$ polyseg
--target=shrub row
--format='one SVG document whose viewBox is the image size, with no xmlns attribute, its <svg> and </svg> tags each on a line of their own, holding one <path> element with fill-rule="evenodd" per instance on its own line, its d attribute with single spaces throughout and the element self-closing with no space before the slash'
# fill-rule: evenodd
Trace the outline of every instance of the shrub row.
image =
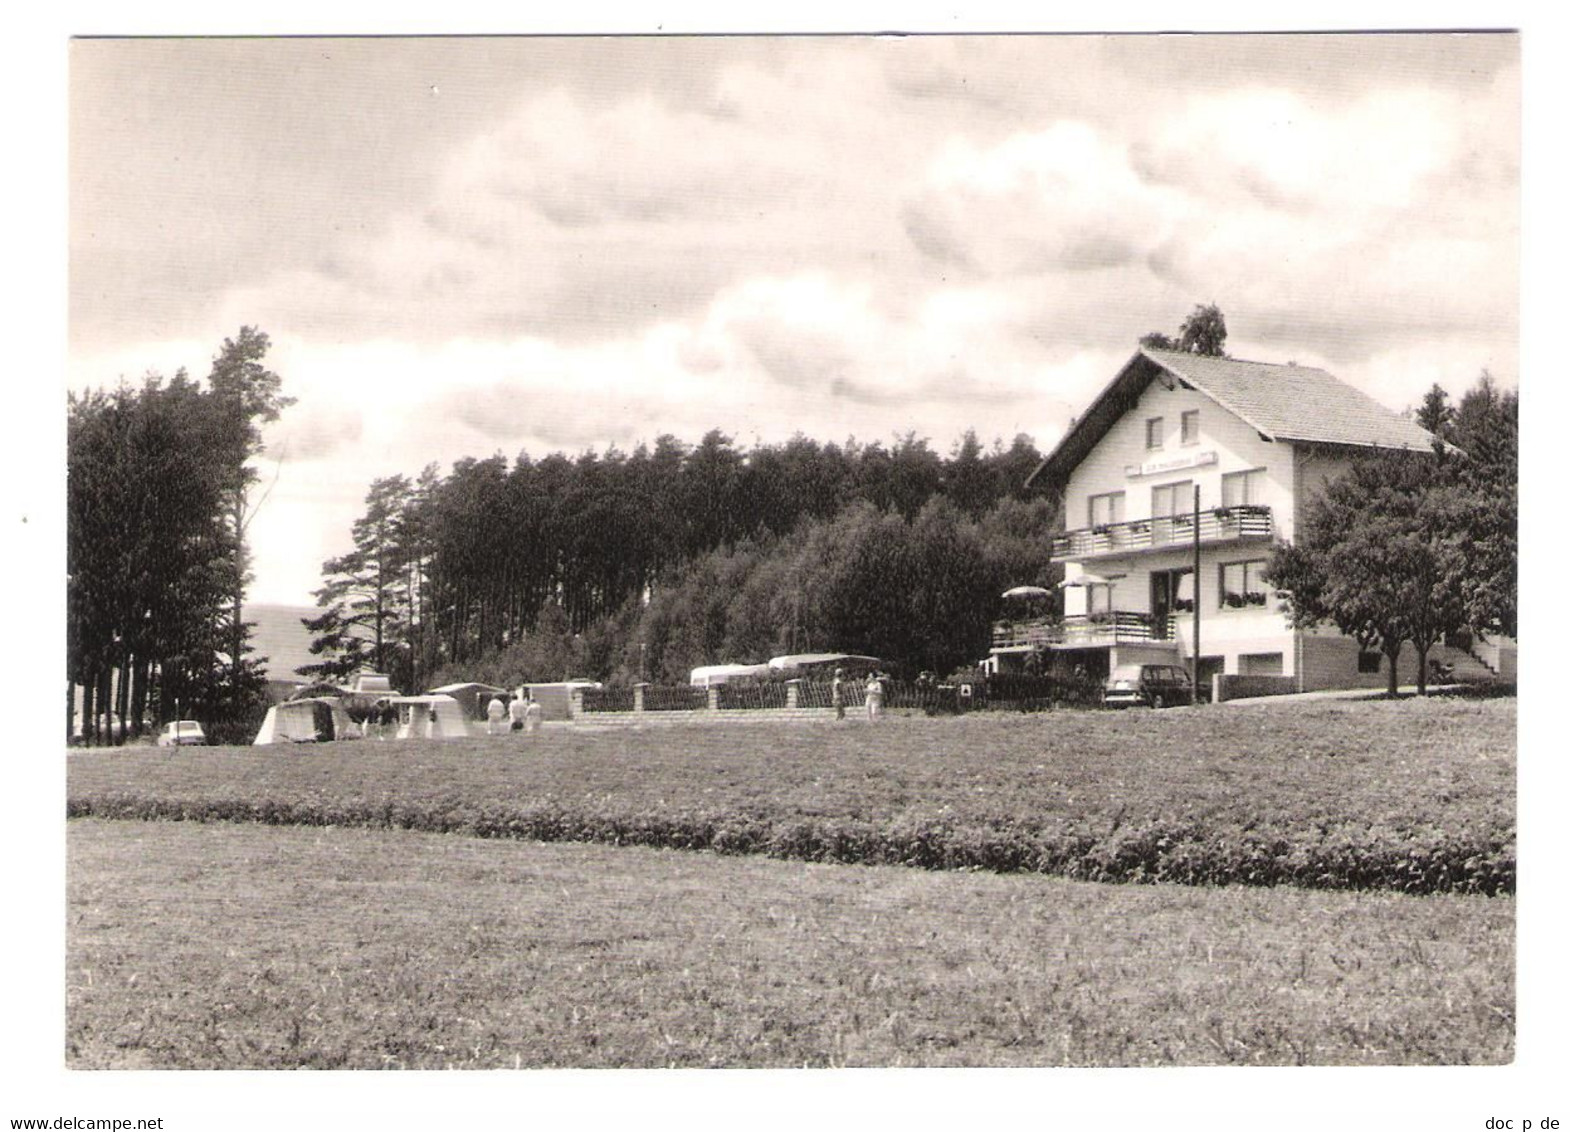
<svg viewBox="0 0 1570 1132">
<path fill-rule="evenodd" d="M 261 801 L 216 797 L 164 798 L 121 792 L 68 800 L 69 817 L 387 828 L 536 841 L 576 841 L 760 855 L 806 861 L 1051 874 L 1100 882 L 1275 886 L 1496 895 L 1515 891 L 1515 842 L 1448 834 L 1436 829 L 1330 825 L 1222 830 L 1155 822 L 1092 829 L 1089 825 L 970 825 L 907 815 L 876 822 L 846 817 L 761 816 L 684 810 L 628 812 L 583 799 L 568 805 L 552 799 L 504 806 L 453 799 L 416 804 L 403 801 Z"/>
</svg>

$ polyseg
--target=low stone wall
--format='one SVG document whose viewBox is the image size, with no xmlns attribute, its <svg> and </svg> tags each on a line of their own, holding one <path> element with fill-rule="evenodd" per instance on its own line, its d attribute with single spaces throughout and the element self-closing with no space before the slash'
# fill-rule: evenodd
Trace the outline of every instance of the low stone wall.
<svg viewBox="0 0 1570 1132">
<path fill-rule="evenodd" d="M 586 712 L 574 718 L 574 725 L 585 728 L 649 728 L 679 724 L 720 725 L 725 726 L 740 723 L 771 723 L 788 722 L 797 723 L 834 722 L 837 716 L 832 708 L 770 708 L 764 709 L 622 712 Z M 846 720 L 866 719 L 865 710 L 847 710 Z"/>
<path fill-rule="evenodd" d="M 1296 677 L 1272 675 L 1231 675 L 1219 674 L 1213 677 L 1213 698 L 1215 702 L 1247 698 L 1290 694 L 1297 691 Z"/>
</svg>

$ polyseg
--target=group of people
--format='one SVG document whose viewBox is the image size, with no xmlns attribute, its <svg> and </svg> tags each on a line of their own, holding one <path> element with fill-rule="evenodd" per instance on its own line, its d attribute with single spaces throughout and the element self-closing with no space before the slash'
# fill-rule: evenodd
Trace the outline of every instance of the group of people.
<svg viewBox="0 0 1570 1132">
<path fill-rule="evenodd" d="M 880 718 L 883 712 L 887 677 L 882 671 L 875 670 L 867 676 L 864 692 L 865 710 L 870 721 Z M 837 719 L 844 719 L 846 715 L 846 691 L 848 682 L 843 668 L 836 668 L 831 684 L 831 705 L 834 707 Z"/>
<path fill-rule="evenodd" d="M 396 736 L 398 725 L 398 711 L 388 699 L 379 699 L 361 725 L 364 736 L 384 740 L 390 736 Z"/>
<path fill-rule="evenodd" d="M 513 732 L 521 731 L 532 734 L 540 729 L 543 714 L 541 706 L 529 696 L 527 689 L 521 687 L 505 703 L 501 696 L 494 696 L 486 707 L 487 733 L 491 735 L 503 734 L 504 727 Z"/>
</svg>

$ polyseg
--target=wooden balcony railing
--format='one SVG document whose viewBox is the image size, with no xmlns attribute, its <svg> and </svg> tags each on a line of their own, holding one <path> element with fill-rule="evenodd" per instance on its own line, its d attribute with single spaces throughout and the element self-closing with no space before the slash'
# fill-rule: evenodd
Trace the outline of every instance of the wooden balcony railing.
<svg viewBox="0 0 1570 1132">
<path fill-rule="evenodd" d="M 1170 640 L 1170 625 L 1168 621 L 1160 622 L 1143 613 L 1116 611 L 1105 613 L 1071 616 L 1060 619 L 1036 619 L 997 622 L 993 625 L 993 648 L 1089 647 L 1129 642 Z"/>
<path fill-rule="evenodd" d="M 1190 514 L 1129 521 L 1073 530 L 1053 537 L 1051 553 L 1055 560 L 1077 560 L 1092 557 L 1192 545 L 1194 537 L 1194 515 Z M 1249 539 L 1270 539 L 1274 533 L 1270 507 L 1249 505 L 1203 510 L 1198 514 L 1200 544 Z"/>
</svg>

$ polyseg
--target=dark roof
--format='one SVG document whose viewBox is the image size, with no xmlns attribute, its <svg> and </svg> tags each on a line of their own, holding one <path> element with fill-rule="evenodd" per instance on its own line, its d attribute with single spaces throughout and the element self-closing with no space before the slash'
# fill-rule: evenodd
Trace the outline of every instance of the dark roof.
<svg viewBox="0 0 1570 1132">
<path fill-rule="evenodd" d="M 1401 416 L 1324 370 L 1312 367 L 1203 356 L 1184 352 L 1140 348 L 1028 479 L 1062 482 L 1158 375 L 1164 372 L 1194 388 L 1255 429 L 1265 440 L 1355 447 L 1428 449 L 1434 437 L 1409 418 Z"/>
<path fill-rule="evenodd" d="M 242 619 L 255 623 L 250 642 L 253 649 L 252 657 L 267 657 L 265 665 L 268 680 L 305 683 L 305 679 L 296 672 L 297 667 L 320 662 L 323 657 L 310 654 L 311 634 L 304 628 L 301 618 L 318 618 L 323 612 L 315 607 L 263 604 L 242 606 Z"/>
</svg>

